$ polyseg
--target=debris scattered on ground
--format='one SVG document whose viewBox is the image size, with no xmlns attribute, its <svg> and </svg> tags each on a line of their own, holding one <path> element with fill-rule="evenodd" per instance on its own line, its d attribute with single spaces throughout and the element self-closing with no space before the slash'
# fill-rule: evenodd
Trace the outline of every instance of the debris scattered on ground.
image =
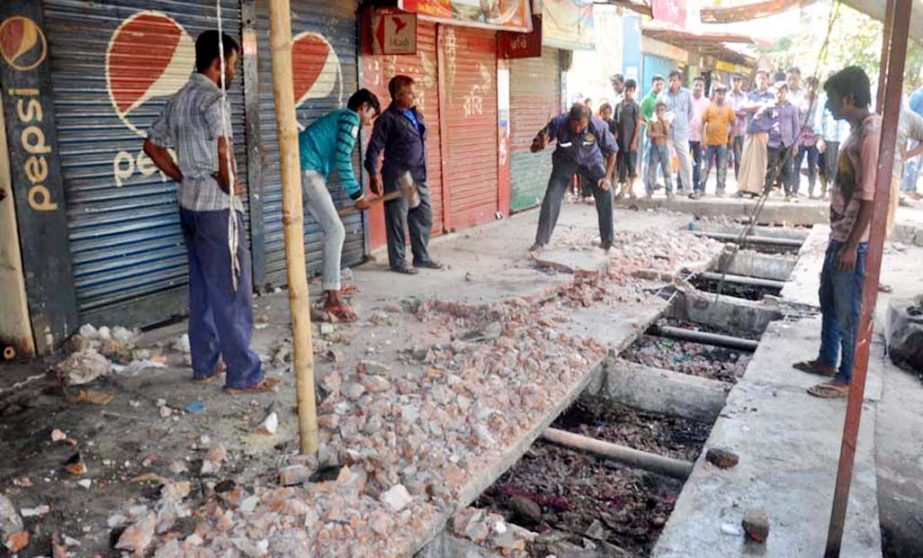
<svg viewBox="0 0 923 558">
<path fill-rule="evenodd" d="M 73 353 L 55 366 L 55 371 L 63 385 L 73 386 L 86 384 L 109 374 L 111 362 L 93 348 L 89 348 Z"/>
<path fill-rule="evenodd" d="M 67 439 L 67 437 L 65 433 L 58 429 L 54 429 L 51 433 L 51 441 L 56 442 L 63 441 Z"/>
<path fill-rule="evenodd" d="M 10 499 L 3 494 L 0 494 L 0 535 L 2 544 L 12 553 L 18 552 L 24 546 L 21 533 L 24 533 L 24 525 L 21 517 Z M 28 535 L 26 532 L 26 544 L 28 540 Z"/>
<path fill-rule="evenodd" d="M 207 455 L 204 459 L 200 471 L 202 475 L 213 475 L 219 472 L 223 463 L 229 458 L 226 450 L 223 446 L 219 444 L 210 449 Z"/>
<path fill-rule="evenodd" d="M 279 424 L 279 419 L 278 415 L 275 411 L 271 411 L 264 419 L 256 429 L 257 434 L 272 435 L 277 432 Z"/>
<path fill-rule="evenodd" d="M 87 468 L 83 460 L 80 452 L 77 452 L 70 457 L 66 462 L 64 466 L 65 471 L 73 475 L 83 475 L 87 473 Z"/>
<path fill-rule="evenodd" d="M 721 448 L 709 448 L 706 453 L 706 458 L 708 462 L 722 469 L 729 469 L 735 467 L 739 462 L 739 456 L 731 451 Z"/>
<path fill-rule="evenodd" d="M 196 414 L 204 412 L 207 408 L 205 403 L 201 401 L 196 400 L 189 403 L 184 407 L 185 412 L 192 414 Z"/>
<path fill-rule="evenodd" d="M 747 537 L 753 541 L 761 543 L 765 542 L 768 537 L 770 531 L 769 520 L 768 516 L 765 510 L 761 509 L 748 509 L 745 513 L 742 522 L 742 526 Z"/>
<path fill-rule="evenodd" d="M 190 340 L 188 334 L 183 334 L 172 342 L 171 347 L 173 350 L 182 353 L 187 354 L 191 352 Z"/>
<path fill-rule="evenodd" d="M 923 294 L 913 299 L 907 298 L 896 298 L 889 301 L 886 326 L 886 336 L 889 355 L 894 363 L 923 377 Z"/>
<path fill-rule="evenodd" d="M 648 366 L 717 380 L 733 384 L 743 375 L 752 356 L 752 354 L 736 350 L 644 334 L 638 337 L 634 343 L 621 354 L 621 358 Z"/>
</svg>

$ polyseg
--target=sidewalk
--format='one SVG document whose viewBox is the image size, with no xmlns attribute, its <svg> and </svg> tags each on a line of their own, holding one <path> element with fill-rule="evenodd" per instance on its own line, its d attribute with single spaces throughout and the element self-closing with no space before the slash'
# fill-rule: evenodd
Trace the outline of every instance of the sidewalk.
<svg viewBox="0 0 923 558">
<path fill-rule="evenodd" d="M 633 269 L 702 269 L 720 252 L 720 244 L 683 233 L 690 218 L 656 212 L 617 212 L 616 248 L 605 257 L 599 248 L 593 207 L 566 205 L 552 247 L 536 260 L 527 255 L 538 214 L 534 211 L 436 243 L 432 255 L 451 269 L 408 277 L 388 273 L 383 262 L 357 267 L 354 280 L 360 291 L 352 301 L 363 321 L 353 325 L 315 325 L 322 476 L 303 486 L 279 487 L 279 466 L 298 462 L 287 298 L 284 292 L 256 299 L 254 347 L 262 356 L 269 374 L 283 379 L 280 393 L 233 398 L 216 386 L 192 386 L 182 352 L 171 349 L 184 327 L 174 326 L 145 334 L 138 343 L 156 367 L 110 374 L 92 387 L 116 396 L 109 405 L 68 405 L 50 378 L 33 381 L 18 389 L 0 393 L 0 454 L 18 456 L 0 464 L 1 492 L 20 510 L 49 506 L 50 510 L 24 519 L 31 542 L 22 555 L 47 554 L 52 535 L 74 556 L 108 552 L 114 541 L 125 551 L 157 551 L 156 557 L 220 553 L 333 556 L 405 556 L 417 550 L 442 529 L 452 511 L 469 503 L 523 453 L 543 428 L 576 397 L 608 354 L 625 346 L 661 312 L 667 303 L 655 294 L 664 285 L 631 278 Z M 259 424 L 274 411 L 280 422 L 275 434 L 257 433 Z M 62 468 L 78 451 L 87 473 L 73 475 Z M 68 440 L 53 441 L 52 430 L 59 429 Z"/>
</svg>

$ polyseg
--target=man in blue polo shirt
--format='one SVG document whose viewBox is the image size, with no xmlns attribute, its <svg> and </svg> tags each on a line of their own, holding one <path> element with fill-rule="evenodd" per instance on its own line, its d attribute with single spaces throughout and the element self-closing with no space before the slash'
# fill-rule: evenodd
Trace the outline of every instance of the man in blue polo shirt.
<svg viewBox="0 0 923 558">
<path fill-rule="evenodd" d="M 615 165 L 618 148 L 608 126 L 602 119 L 592 116 L 591 110 L 583 104 L 575 104 L 568 113 L 553 118 L 536 136 L 531 147 L 532 152 L 542 151 L 549 141 L 556 141 L 557 145 L 552 157 L 553 169 L 542 205 L 535 242 L 529 251 L 538 251 L 548 244 L 559 216 L 563 197 L 576 172 L 589 182 L 596 202 L 601 240 L 600 247 L 605 250 L 611 248 L 614 236 L 613 213 L 613 194 L 611 186 L 611 178 Z"/>
<path fill-rule="evenodd" d="M 333 111 L 317 120 L 299 134 L 299 142 L 305 206 L 321 227 L 324 235 L 323 250 L 323 288 L 325 295 L 323 310 L 340 321 L 351 322 L 356 320 L 355 312 L 340 298 L 340 267 L 342 250 L 345 239 L 345 231 L 327 186 L 328 177 L 335 170 L 345 191 L 361 210 L 367 208 L 368 203 L 355 176 L 352 164 L 352 154 L 360 128 L 369 124 L 380 113 L 380 105 L 376 96 L 367 89 L 361 89 L 350 97 L 346 108 Z"/>
</svg>

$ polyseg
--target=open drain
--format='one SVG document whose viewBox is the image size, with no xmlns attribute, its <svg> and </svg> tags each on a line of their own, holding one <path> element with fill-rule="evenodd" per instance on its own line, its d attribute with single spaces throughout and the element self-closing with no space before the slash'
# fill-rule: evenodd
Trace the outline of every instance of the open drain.
<svg viewBox="0 0 923 558">
<path fill-rule="evenodd" d="M 533 541 L 530 555 L 583 556 L 629 556 L 649 554 L 669 516 L 683 485 L 681 480 L 623 465 L 590 452 L 578 451 L 540 440 L 506 473 L 479 498 L 475 505 L 500 514 L 509 521 L 540 534 Z M 711 429 L 711 424 L 642 412 L 596 398 L 583 398 L 552 425 L 560 431 L 633 448 L 682 463 L 692 463 L 698 456 Z"/>
</svg>

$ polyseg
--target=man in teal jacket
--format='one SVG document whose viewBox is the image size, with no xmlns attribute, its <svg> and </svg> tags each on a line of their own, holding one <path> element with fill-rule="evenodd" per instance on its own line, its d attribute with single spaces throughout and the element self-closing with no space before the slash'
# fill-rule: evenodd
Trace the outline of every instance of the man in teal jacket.
<svg viewBox="0 0 923 558">
<path fill-rule="evenodd" d="M 355 313 L 340 297 L 340 267 L 342 250 L 345 239 L 345 231 L 327 186 L 328 178 L 333 171 L 337 172 L 343 188 L 360 209 L 367 209 L 369 204 L 355 175 L 352 164 L 352 153 L 361 127 L 370 124 L 380 111 L 380 104 L 376 96 L 367 89 L 361 89 L 350 97 L 346 108 L 333 111 L 317 120 L 299 134 L 300 159 L 302 172 L 305 204 L 311 214 L 320 225 L 324 234 L 323 251 L 323 288 L 325 292 L 323 310 L 340 321 L 349 322 L 357 320 Z"/>
</svg>

